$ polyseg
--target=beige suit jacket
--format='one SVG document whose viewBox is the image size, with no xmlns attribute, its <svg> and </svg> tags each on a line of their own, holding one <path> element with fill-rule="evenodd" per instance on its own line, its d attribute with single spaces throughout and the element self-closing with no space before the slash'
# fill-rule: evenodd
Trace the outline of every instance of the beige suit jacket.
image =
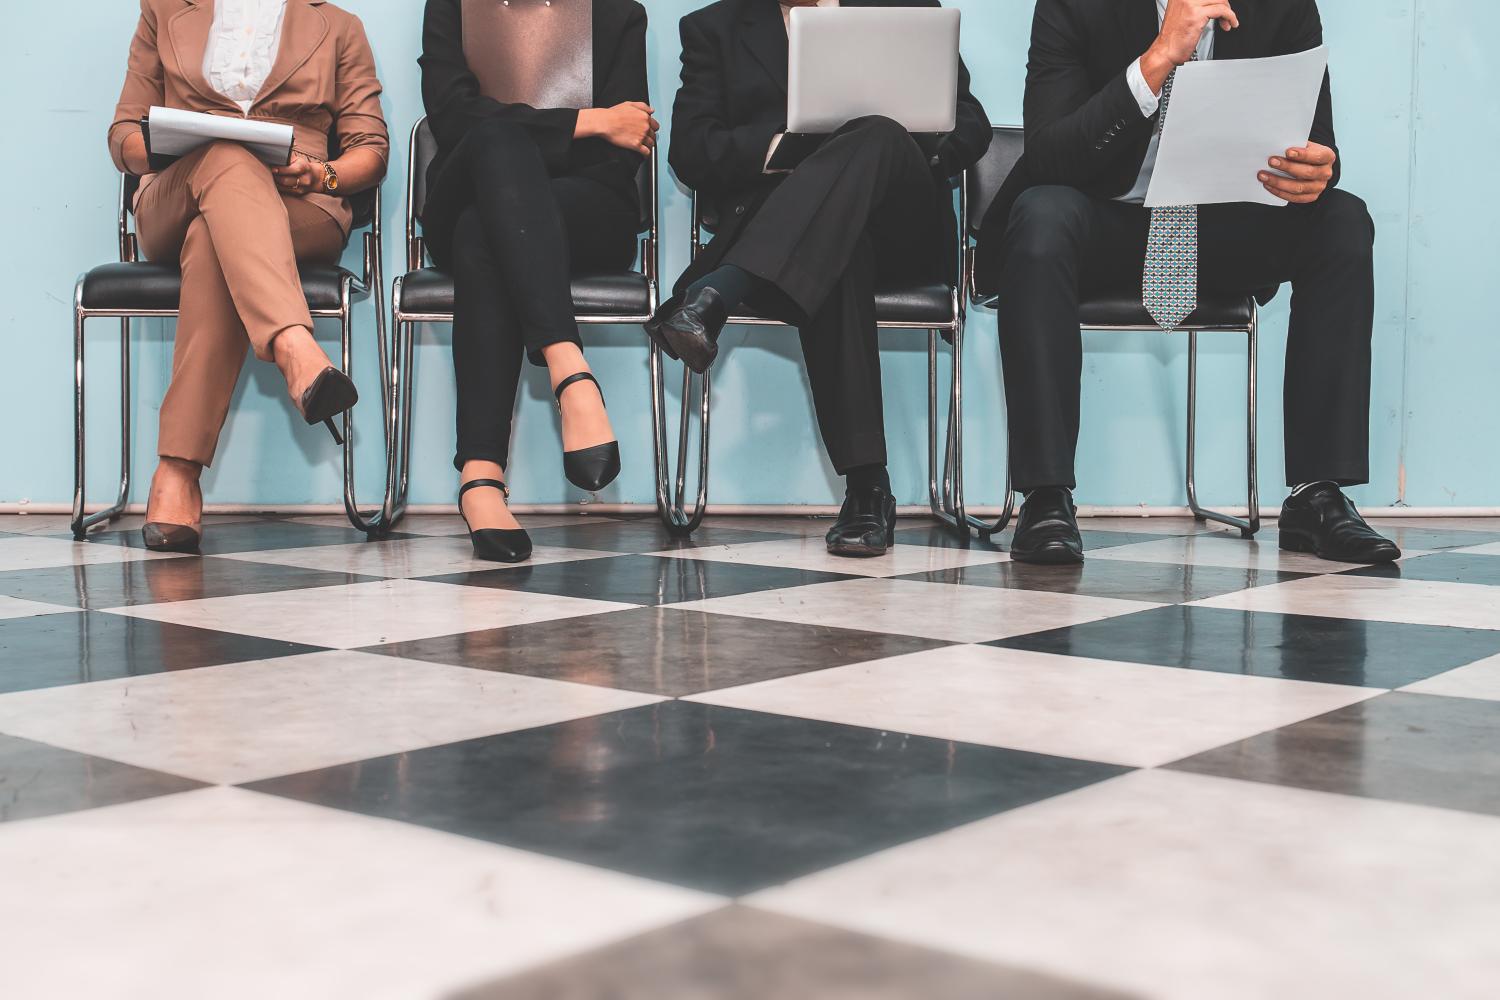
<svg viewBox="0 0 1500 1000">
<path fill-rule="evenodd" d="M 297 150 L 322 160 L 357 147 L 369 148 L 388 160 L 389 139 L 379 100 L 381 91 L 372 53 L 359 18 L 324 0 L 288 0 L 284 17 L 282 40 L 272 72 L 248 113 L 249 118 L 293 125 Z M 122 151 L 128 135 L 140 132 L 140 120 L 153 105 L 237 117 L 244 117 L 238 104 L 214 91 L 202 73 L 214 13 L 213 0 L 140 0 L 141 18 L 130 49 L 126 79 L 108 137 L 110 152 L 117 167 L 125 172 Z M 347 235 L 352 222 L 352 212 L 343 198 L 315 192 L 305 197 L 339 222 Z"/>
</svg>

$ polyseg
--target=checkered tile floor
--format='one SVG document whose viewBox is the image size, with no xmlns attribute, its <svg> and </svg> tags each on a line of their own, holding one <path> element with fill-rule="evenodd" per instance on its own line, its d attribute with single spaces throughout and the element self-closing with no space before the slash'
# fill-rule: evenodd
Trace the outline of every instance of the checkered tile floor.
<svg viewBox="0 0 1500 1000">
<path fill-rule="evenodd" d="M 1388 522 L 1408 556 L 1394 568 L 1362 569 L 1278 554 L 1272 529 L 1254 544 L 1180 520 L 1086 521 L 1089 562 L 1080 570 L 1024 567 L 999 546 L 961 545 L 923 521 L 903 523 L 894 555 L 859 563 L 828 557 L 815 519 L 715 519 L 690 543 L 674 542 L 650 519 L 530 518 L 536 560 L 508 569 L 474 561 L 457 518 L 412 518 L 392 540 L 368 544 L 334 518 L 210 518 L 205 557 L 162 557 L 141 550 L 132 522 L 75 545 L 57 517 L 0 518 L 0 969 L 6 1000 L 64 997 L 358 1000 L 884 998 L 1275 1000 L 1492 998 L 1500 976 L 1500 522 Z"/>
</svg>

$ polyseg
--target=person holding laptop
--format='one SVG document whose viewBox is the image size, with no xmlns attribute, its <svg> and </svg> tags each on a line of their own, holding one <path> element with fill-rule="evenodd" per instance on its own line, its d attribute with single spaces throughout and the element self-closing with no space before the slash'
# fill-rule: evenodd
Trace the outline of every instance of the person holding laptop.
<svg viewBox="0 0 1500 1000">
<path fill-rule="evenodd" d="M 1280 548 L 1342 561 L 1374 564 L 1400 558 L 1399 548 L 1367 525 L 1341 488 L 1368 481 L 1368 418 L 1374 307 L 1373 222 L 1362 200 L 1342 189 L 1329 82 L 1324 79 L 1308 141 L 1297 148 L 1267 151 L 1256 178 L 1287 205 L 1233 204 L 1150 209 L 1142 207 L 1156 160 L 1162 114 L 1176 68 L 1193 60 L 1266 57 L 1303 52 L 1323 44 L 1316 0 L 1037 0 L 1024 102 L 1026 150 L 983 222 L 976 266 L 977 288 L 996 294 L 1010 425 L 1010 461 L 1016 487 L 1027 495 L 1013 541 L 1013 558 L 1036 563 L 1079 563 L 1084 557 L 1072 500 L 1081 372 L 1079 297 L 1089 293 L 1139 293 L 1145 309 L 1162 329 L 1173 330 L 1192 312 L 1199 288 L 1269 299 L 1282 282 L 1294 286 L 1283 386 L 1286 473 L 1291 492 L 1280 515 Z"/>
<path fill-rule="evenodd" d="M 309 423 L 329 421 L 356 403 L 355 386 L 329 359 L 313 338 L 313 323 L 299 280 L 298 263 L 333 264 L 339 259 L 353 223 L 346 196 L 377 185 L 385 173 L 389 146 L 373 56 L 359 18 L 324 0 L 246 0 L 216 4 L 181 0 L 140 0 L 141 14 L 130 50 L 126 79 L 108 135 L 110 153 L 119 170 L 141 177 L 134 208 L 139 246 L 149 260 L 181 263 L 181 293 L 170 385 L 160 408 L 157 467 L 148 500 L 143 542 L 150 550 L 190 552 L 199 549 L 202 499 L 198 478 L 212 461 L 247 349 L 279 367 L 294 404 Z M 292 125 L 294 132 L 292 163 L 270 169 L 239 143 L 218 142 L 201 147 L 154 173 L 141 123 L 153 106 Z"/>
<path fill-rule="evenodd" d="M 890 117 L 866 115 L 847 122 L 795 162 L 783 163 L 776 156 L 788 123 L 790 11 L 795 7 L 938 8 L 937 1 L 847 0 L 720 0 L 681 19 L 682 83 L 675 100 L 669 160 L 681 181 L 697 190 L 717 214 L 717 234 L 692 263 L 647 330 L 662 348 L 701 373 L 713 362 L 725 320 L 742 304 L 799 328 L 821 434 L 832 465 L 846 480 L 846 499 L 826 542 L 831 553 L 848 556 L 879 556 L 893 544 L 895 508 L 888 477 L 874 299 L 876 288 L 891 277 L 946 279 L 952 275 L 954 228 L 950 179 L 978 161 L 989 145 L 992 131 L 961 64 L 957 64 L 954 125 L 944 134 L 916 138 Z M 900 74 L 902 66 L 881 66 L 881 73 Z"/>
</svg>

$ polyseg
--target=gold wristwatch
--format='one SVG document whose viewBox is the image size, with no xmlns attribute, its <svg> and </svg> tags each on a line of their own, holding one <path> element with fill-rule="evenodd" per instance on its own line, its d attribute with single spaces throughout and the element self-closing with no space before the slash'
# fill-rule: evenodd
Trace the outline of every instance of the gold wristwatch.
<svg viewBox="0 0 1500 1000">
<path fill-rule="evenodd" d="M 323 161 L 324 173 L 322 186 L 324 191 L 331 194 L 337 191 L 339 184 L 339 179 L 336 171 L 332 163 Z"/>
</svg>

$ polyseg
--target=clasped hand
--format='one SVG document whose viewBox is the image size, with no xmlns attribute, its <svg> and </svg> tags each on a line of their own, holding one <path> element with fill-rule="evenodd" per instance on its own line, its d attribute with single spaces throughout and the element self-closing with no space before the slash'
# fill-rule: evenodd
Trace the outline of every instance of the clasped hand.
<svg viewBox="0 0 1500 1000">
<path fill-rule="evenodd" d="M 654 118 L 654 109 L 646 103 L 634 101 L 622 103 L 612 107 L 585 109 L 579 112 L 575 134 L 577 138 L 592 137 L 601 138 L 621 148 L 648 156 L 656 144 L 656 133 L 661 126 Z"/>
<path fill-rule="evenodd" d="M 322 188 L 324 181 L 324 171 L 323 164 L 300 153 L 294 153 L 290 164 L 284 167 L 273 167 L 271 171 L 279 188 L 289 194 L 303 195 Z"/>
</svg>

